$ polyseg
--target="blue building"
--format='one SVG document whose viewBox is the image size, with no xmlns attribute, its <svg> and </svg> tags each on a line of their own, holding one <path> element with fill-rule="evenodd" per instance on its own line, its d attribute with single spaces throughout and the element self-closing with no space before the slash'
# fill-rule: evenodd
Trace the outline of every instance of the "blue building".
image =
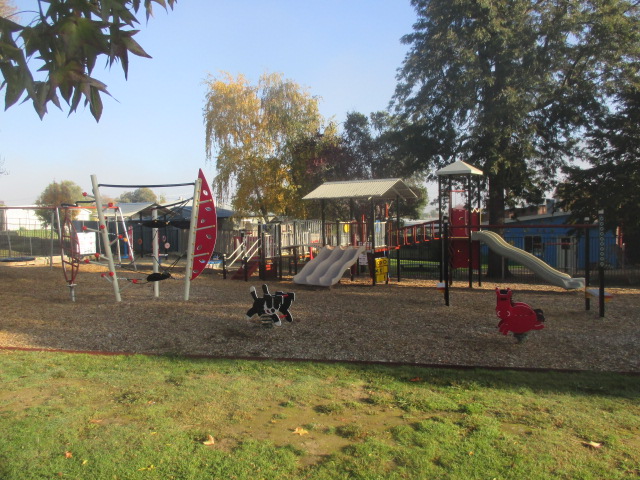
<svg viewBox="0 0 640 480">
<path fill-rule="evenodd" d="M 598 225 L 588 228 L 569 225 L 570 212 L 555 212 L 547 213 L 515 217 L 505 220 L 505 226 L 503 232 L 504 239 L 513 246 L 529 252 L 558 270 L 571 274 L 585 270 L 587 259 L 591 269 L 596 268 L 599 260 L 600 242 Z M 623 255 L 623 248 L 619 243 L 619 239 L 615 231 L 606 231 L 604 237 L 604 249 L 605 265 L 610 268 L 620 268 L 624 262 Z M 585 248 L 587 243 L 586 235 L 589 235 L 589 249 L 588 256 Z M 481 248 L 483 255 L 487 255 L 487 248 L 484 244 Z"/>
</svg>

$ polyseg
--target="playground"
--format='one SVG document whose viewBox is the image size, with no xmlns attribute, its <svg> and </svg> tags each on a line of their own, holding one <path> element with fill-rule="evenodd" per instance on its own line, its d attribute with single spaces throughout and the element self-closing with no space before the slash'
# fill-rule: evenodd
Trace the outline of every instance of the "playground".
<svg viewBox="0 0 640 480">
<path fill-rule="evenodd" d="M 640 373 L 640 332 L 636 315 L 640 308 L 640 290 L 624 288 L 607 288 L 614 298 L 607 303 L 605 318 L 599 318 L 596 301 L 587 312 L 583 290 L 568 291 L 557 286 L 483 282 L 483 286 L 470 289 L 460 282 L 450 288 L 450 306 L 446 306 L 434 281 L 408 281 L 373 286 L 367 277 L 346 278 L 330 288 L 294 284 L 291 277 L 263 282 L 254 277 L 247 282 L 222 278 L 220 273 L 205 271 L 191 286 L 190 301 L 184 301 L 183 271 L 175 269 L 171 278 L 161 281 L 161 297 L 153 297 L 153 283 L 132 284 L 123 291 L 121 302 L 114 302 L 110 284 L 101 275 L 105 268 L 98 265 L 83 265 L 76 278 L 76 300 L 72 302 L 59 265 L 49 266 L 1 264 L 0 275 L 3 303 L 0 321 L 0 347 L 172 355 L 398 363 L 432 365 L 632 372 Z M 546 328 L 530 332 L 525 342 L 517 343 L 512 334 L 504 336 L 497 329 L 495 286 L 512 289 L 513 299 L 544 310 Z M 294 322 L 283 322 L 281 327 L 264 328 L 257 318 L 247 319 L 245 314 L 252 304 L 251 285 L 261 292 L 261 283 L 267 283 L 271 292 L 295 292 L 295 300 L 290 309 Z M 140 278 L 143 273 L 127 273 Z"/>
</svg>

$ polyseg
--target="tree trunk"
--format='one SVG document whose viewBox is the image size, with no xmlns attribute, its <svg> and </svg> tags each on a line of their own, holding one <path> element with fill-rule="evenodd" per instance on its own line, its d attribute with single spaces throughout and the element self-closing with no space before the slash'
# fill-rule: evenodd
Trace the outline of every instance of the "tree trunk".
<svg viewBox="0 0 640 480">
<path fill-rule="evenodd" d="M 489 224 L 494 225 L 503 225 L 505 213 L 505 189 L 504 180 L 498 175 L 491 175 L 489 178 L 489 196 L 488 200 Z M 503 273 L 502 256 L 489 249 L 488 262 L 487 278 L 501 278 Z M 495 230 L 499 235 L 503 235 L 503 229 Z M 509 274 L 505 267 L 505 275 Z"/>
</svg>

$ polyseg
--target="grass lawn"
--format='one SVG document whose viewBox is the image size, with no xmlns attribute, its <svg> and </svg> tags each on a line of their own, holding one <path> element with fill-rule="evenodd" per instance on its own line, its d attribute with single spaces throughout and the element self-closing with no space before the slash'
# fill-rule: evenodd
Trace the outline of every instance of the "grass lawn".
<svg viewBox="0 0 640 480">
<path fill-rule="evenodd" d="M 134 356 L 105 356 L 0 350 L 0 478 L 4 480 L 49 479 L 390 479 L 637 479 L 640 473 L 640 377 L 601 373 L 570 373 L 431 369 L 408 367 L 219 360 Z"/>
</svg>

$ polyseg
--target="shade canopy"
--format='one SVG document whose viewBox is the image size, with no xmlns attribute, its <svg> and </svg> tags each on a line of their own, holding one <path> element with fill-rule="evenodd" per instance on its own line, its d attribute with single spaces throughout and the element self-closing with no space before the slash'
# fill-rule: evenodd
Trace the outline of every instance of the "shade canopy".
<svg viewBox="0 0 640 480">
<path fill-rule="evenodd" d="M 123 218 L 129 218 L 135 216 L 146 217 L 151 216 L 152 210 L 156 209 L 159 215 L 166 215 L 171 213 L 170 210 L 155 202 L 136 202 L 132 203 L 117 203 L 116 206 L 120 208 Z M 106 209 L 104 213 L 105 217 L 116 217 L 116 210 L 110 209 Z"/>
<path fill-rule="evenodd" d="M 373 199 L 394 200 L 399 197 L 405 201 L 416 200 L 420 196 L 402 180 L 397 178 L 390 179 L 380 179 L 353 181 L 326 182 L 302 198 L 305 200 L 353 199 L 365 199 L 369 200 Z"/>
<path fill-rule="evenodd" d="M 457 161 L 437 171 L 436 174 L 439 176 L 470 175 L 484 175 L 483 171 L 466 163 L 462 161 Z"/>
</svg>

